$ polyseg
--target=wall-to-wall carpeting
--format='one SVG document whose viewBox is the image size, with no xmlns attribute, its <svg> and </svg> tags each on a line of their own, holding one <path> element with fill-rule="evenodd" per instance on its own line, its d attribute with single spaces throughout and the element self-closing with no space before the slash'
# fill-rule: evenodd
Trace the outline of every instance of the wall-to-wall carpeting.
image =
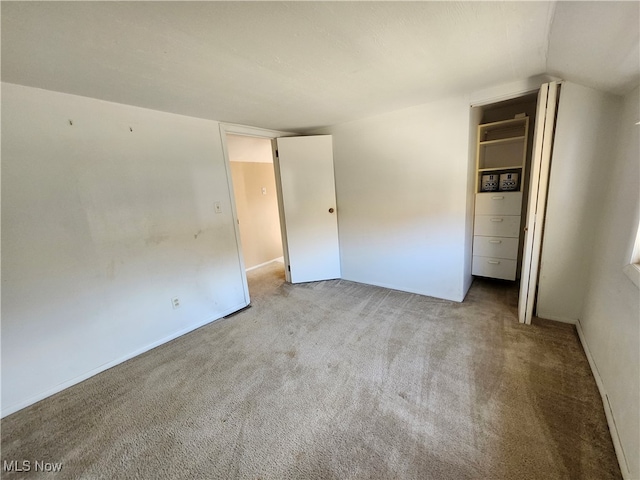
<svg viewBox="0 0 640 480">
<path fill-rule="evenodd" d="M 111 369 L 2 420 L 2 461 L 30 461 L 31 472 L 3 474 L 5 478 L 36 478 L 35 462 L 63 463 L 59 474 L 43 473 L 43 478 L 111 478 L 392 479 L 488 479 L 621 478 L 598 390 L 573 326 L 540 320 L 531 326 L 517 324 L 517 290 L 507 283 L 476 280 L 463 304 L 338 280 L 298 285 L 285 284 L 281 263 L 276 263 L 248 273 L 253 308 L 206 326 Z"/>
</svg>

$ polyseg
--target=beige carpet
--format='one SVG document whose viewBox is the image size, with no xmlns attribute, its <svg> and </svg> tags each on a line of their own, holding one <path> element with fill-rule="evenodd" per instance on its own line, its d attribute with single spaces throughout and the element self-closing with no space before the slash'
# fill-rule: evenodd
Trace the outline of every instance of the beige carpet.
<svg viewBox="0 0 640 480">
<path fill-rule="evenodd" d="M 296 286 L 285 284 L 280 263 L 249 273 L 252 308 L 209 325 L 118 366 L 2 420 L 2 460 L 63 462 L 61 474 L 41 474 L 41 478 L 241 479 L 621 479 L 597 387 L 572 326 L 542 320 L 529 327 L 516 323 L 516 291 L 509 284 L 476 280 L 465 302 L 461 304 L 344 281 L 330 281 Z M 3 478 L 39 478 L 33 472 L 4 474 Z"/>
</svg>

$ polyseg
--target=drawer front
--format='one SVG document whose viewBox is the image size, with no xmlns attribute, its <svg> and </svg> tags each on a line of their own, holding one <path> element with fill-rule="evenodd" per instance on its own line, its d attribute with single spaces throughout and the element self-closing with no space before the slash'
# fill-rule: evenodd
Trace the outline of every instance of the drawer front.
<svg viewBox="0 0 640 480">
<path fill-rule="evenodd" d="M 520 216 L 490 215 L 476 215 L 475 218 L 474 231 L 474 235 L 498 237 L 519 237 L 520 225 Z"/>
<path fill-rule="evenodd" d="M 474 236 L 473 249 L 473 256 L 493 257 L 517 260 L 519 238 L 500 237 L 496 237 Z"/>
<path fill-rule="evenodd" d="M 521 215 L 522 201 L 522 192 L 486 192 L 476 194 L 476 202 L 475 211 L 476 215 Z"/>
<path fill-rule="evenodd" d="M 515 280 L 516 274 L 517 260 L 498 258 L 477 256 L 473 256 L 472 271 L 473 276 L 474 275 L 509 280 Z"/>
</svg>

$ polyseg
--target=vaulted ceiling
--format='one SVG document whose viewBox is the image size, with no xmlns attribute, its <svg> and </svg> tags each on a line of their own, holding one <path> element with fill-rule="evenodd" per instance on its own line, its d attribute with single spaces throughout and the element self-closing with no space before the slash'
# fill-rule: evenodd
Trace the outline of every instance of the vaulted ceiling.
<svg viewBox="0 0 640 480">
<path fill-rule="evenodd" d="M 545 73 L 617 94 L 624 94 L 639 83 L 639 2 L 629 2 L 6 2 L 2 2 L 2 81 L 36 87 L 203 118 L 297 132 L 428 102 L 443 96 L 463 94 Z"/>
</svg>

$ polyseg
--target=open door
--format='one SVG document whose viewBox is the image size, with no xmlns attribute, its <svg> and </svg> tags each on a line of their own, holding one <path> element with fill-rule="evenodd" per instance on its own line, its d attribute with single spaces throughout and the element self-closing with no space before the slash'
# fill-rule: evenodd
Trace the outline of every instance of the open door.
<svg viewBox="0 0 640 480">
<path fill-rule="evenodd" d="M 532 159 L 529 195 L 525 232 L 523 258 L 519 297 L 518 314 L 520 323 L 530 324 L 532 319 L 537 287 L 547 194 L 554 133 L 558 93 L 558 82 L 552 82 L 542 85 L 539 92 Z"/>
<path fill-rule="evenodd" d="M 275 170 L 280 198 L 279 204 L 283 237 L 283 246 L 287 281 L 297 283 L 340 278 L 340 266 L 332 140 L 330 135 L 299 137 L 283 137 L 276 140 Z"/>
</svg>

